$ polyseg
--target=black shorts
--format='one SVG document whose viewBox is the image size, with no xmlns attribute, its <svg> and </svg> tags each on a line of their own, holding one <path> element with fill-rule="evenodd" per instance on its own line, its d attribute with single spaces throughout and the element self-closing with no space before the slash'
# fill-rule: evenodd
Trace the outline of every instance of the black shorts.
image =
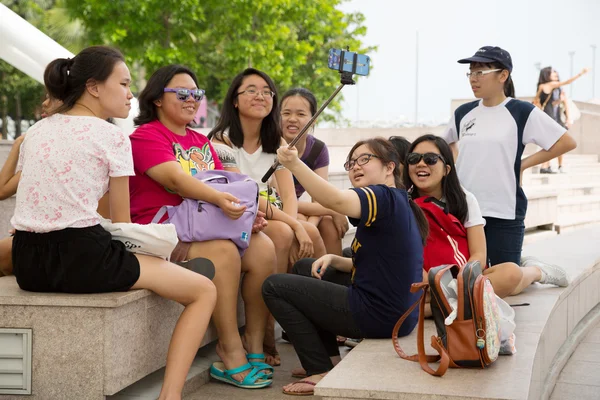
<svg viewBox="0 0 600 400">
<path fill-rule="evenodd" d="M 15 232 L 12 249 L 13 272 L 21 289 L 36 292 L 93 293 L 127 291 L 138 281 L 140 273 L 140 265 L 133 253 L 127 251 L 123 243 L 113 240 L 111 235 L 99 225 L 83 228 L 69 228 L 47 233 L 35 233 L 20 231 Z"/>
</svg>

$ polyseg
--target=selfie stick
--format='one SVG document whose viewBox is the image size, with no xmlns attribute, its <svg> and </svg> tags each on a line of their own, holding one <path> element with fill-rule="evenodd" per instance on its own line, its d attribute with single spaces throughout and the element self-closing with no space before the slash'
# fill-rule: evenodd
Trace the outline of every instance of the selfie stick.
<svg viewBox="0 0 600 400">
<path fill-rule="evenodd" d="M 346 85 L 351 85 L 356 84 L 352 78 L 353 72 L 341 71 L 341 83 L 331 96 L 327 100 L 307 123 L 297 136 L 289 143 L 288 148 L 292 147 L 300 140 L 317 118 L 325 109 L 342 89 Z M 276 160 L 261 180 L 265 184 L 280 164 L 278 160 Z M 343 68 L 344 52 L 343 50 L 340 59 L 340 69 Z M 357 54 L 355 54 L 354 69 L 356 66 L 356 62 Z"/>
</svg>

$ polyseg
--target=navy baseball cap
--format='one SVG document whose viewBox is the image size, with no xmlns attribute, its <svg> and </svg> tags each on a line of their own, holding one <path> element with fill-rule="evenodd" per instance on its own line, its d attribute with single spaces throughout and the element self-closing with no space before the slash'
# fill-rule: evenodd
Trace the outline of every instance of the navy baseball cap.
<svg viewBox="0 0 600 400">
<path fill-rule="evenodd" d="M 464 64 L 477 63 L 488 63 L 497 62 L 503 65 L 510 73 L 513 67 L 512 60 L 510 54 L 505 50 L 499 47 L 491 46 L 484 46 L 477 51 L 473 57 L 458 60 L 458 63 Z"/>
</svg>

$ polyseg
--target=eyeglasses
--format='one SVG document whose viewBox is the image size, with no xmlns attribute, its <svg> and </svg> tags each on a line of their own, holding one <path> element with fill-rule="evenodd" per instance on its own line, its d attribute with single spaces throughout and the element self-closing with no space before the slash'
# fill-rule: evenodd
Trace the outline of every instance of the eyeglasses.
<svg viewBox="0 0 600 400">
<path fill-rule="evenodd" d="M 344 165 L 344 170 L 349 171 L 354 168 L 355 164 L 361 166 L 366 164 L 370 161 L 372 157 L 379 158 L 376 154 L 365 153 L 358 156 L 357 158 L 348 160 Z"/>
<path fill-rule="evenodd" d="M 181 101 L 185 101 L 189 98 L 190 94 L 196 102 L 200 102 L 204 97 L 205 91 L 201 89 L 197 89 L 175 88 L 164 88 L 163 92 L 167 93 L 172 92 L 176 94 L 176 98 Z"/>
<path fill-rule="evenodd" d="M 466 74 L 467 78 L 473 78 L 478 79 L 485 75 L 495 72 L 502 71 L 502 69 L 493 69 L 491 70 L 483 70 L 468 72 Z"/>
<path fill-rule="evenodd" d="M 423 154 L 419 153 L 409 153 L 406 158 L 408 165 L 415 165 L 419 163 L 422 159 L 428 165 L 432 166 L 436 164 L 440 159 L 444 164 L 445 162 L 444 158 L 440 155 L 435 153 L 427 153 Z"/>
<path fill-rule="evenodd" d="M 262 94 L 263 98 L 267 99 L 271 99 L 275 96 L 275 92 L 274 92 L 269 89 L 265 89 L 260 91 L 254 88 L 251 88 L 237 93 L 237 95 L 246 94 L 252 97 L 256 97 L 260 94 Z"/>
</svg>

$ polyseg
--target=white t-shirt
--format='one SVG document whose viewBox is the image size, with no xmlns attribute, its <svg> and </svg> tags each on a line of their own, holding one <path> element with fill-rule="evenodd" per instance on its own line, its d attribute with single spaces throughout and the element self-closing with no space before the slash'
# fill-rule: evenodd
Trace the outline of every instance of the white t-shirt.
<svg viewBox="0 0 600 400">
<path fill-rule="evenodd" d="M 247 175 L 259 184 L 259 191 L 267 191 L 268 188 L 267 183 L 263 183 L 261 179 L 270 168 L 277 158 L 276 154 L 264 153 L 261 145 L 253 154 L 248 153 L 242 148 L 213 142 L 213 146 L 219 157 L 224 168 L 238 168 L 241 173 Z M 285 168 L 280 164 L 276 170 Z M 273 179 L 271 177 L 269 182 Z"/>
<path fill-rule="evenodd" d="M 467 214 L 466 219 L 463 225 L 466 229 L 474 226 L 483 225 L 485 226 L 486 222 L 482 215 L 478 202 L 474 195 L 463 187 L 462 188 L 463 192 L 465 193 L 467 205 Z M 442 197 L 441 200 L 442 202 L 447 203 L 446 198 Z"/>
<path fill-rule="evenodd" d="M 480 100 L 462 105 L 455 111 L 447 128 L 442 137 L 449 143 L 458 142 L 459 153 L 456 166 L 461 184 L 474 194 L 480 205 L 483 216 L 510 220 L 524 219 L 527 206 L 527 199 L 520 185 L 521 158 L 526 144 L 534 143 L 546 150 L 550 149 L 566 131 L 546 114 L 528 102 L 508 98 L 498 106 L 485 107 Z"/>
<path fill-rule="evenodd" d="M 22 172 L 17 191 L 15 213 L 11 221 L 14 228 L 18 230 L 41 233 L 59 230 L 71 227 L 76 228 L 89 227 L 100 223 L 101 218 L 97 212 L 98 200 L 108 191 L 109 177 L 132 176 L 134 172 L 130 140 L 118 127 L 96 117 L 55 114 L 37 123 L 30 128 L 22 144 L 17 170 Z"/>
<path fill-rule="evenodd" d="M 463 225 L 466 228 L 468 228 L 480 225 L 485 225 L 486 222 L 482 215 L 480 207 L 478 202 L 475 196 L 470 192 L 463 188 L 466 198 L 468 210 L 467 217 Z"/>
</svg>

